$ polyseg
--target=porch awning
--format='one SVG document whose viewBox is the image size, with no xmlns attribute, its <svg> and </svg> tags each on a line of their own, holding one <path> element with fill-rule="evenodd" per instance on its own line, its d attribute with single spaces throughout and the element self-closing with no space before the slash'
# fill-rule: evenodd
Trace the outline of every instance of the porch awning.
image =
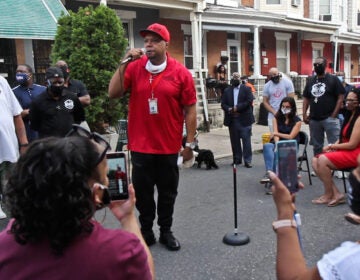
<svg viewBox="0 0 360 280">
<path fill-rule="evenodd" d="M 57 28 L 57 20 L 61 15 L 62 12 L 68 15 L 68 13 L 60 0 L 33 0 L 29 1 L 21 0 L 4 0 L 0 2 L 0 38 L 17 39 L 33 39 L 54 40 Z"/>
</svg>

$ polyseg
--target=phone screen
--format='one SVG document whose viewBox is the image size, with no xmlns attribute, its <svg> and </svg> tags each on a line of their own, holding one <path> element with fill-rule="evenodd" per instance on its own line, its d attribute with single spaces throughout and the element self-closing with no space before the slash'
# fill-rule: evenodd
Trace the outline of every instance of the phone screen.
<svg viewBox="0 0 360 280">
<path fill-rule="evenodd" d="M 121 200 L 129 198 L 128 191 L 128 177 L 126 161 L 126 157 L 125 153 L 121 152 L 116 152 L 114 153 L 107 153 L 107 160 L 109 169 L 108 171 L 109 185 L 108 187 L 111 199 L 112 200 Z"/>
<path fill-rule="evenodd" d="M 299 191 L 298 184 L 297 158 L 297 144 L 296 140 L 282 140 L 277 142 L 277 170 L 278 176 L 289 190 L 292 193 Z"/>
</svg>

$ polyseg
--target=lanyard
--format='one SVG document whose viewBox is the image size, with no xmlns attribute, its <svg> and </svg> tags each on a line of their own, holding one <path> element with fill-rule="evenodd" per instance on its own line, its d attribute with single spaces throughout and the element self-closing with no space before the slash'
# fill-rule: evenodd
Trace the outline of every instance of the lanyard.
<svg viewBox="0 0 360 280">
<path fill-rule="evenodd" d="M 162 72 L 158 75 L 157 75 L 155 80 L 154 77 L 150 72 L 149 76 L 149 80 L 151 88 L 151 97 L 153 100 L 154 96 L 154 90 L 160 81 L 165 71 Z"/>
</svg>

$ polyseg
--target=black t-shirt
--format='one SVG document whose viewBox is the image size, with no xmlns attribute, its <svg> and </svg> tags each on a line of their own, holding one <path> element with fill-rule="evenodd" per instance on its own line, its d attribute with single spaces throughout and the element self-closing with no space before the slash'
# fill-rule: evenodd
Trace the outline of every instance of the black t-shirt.
<svg viewBox="0 0 360 280">
<path fill-rule="evenodd" d="M 85 120 L 85 115 L 84 110 L 78 98 L 74 94 L 66 93 L 64 92 L 62 96 L 57 100 L 56 100 L 46 91 L 33 100 L 30 106 L 30 124 L 31 128 L 38 131 L 40 138 L 51 136 L 63 137 L 72 129 L 72 124 L 76 123 L 78 124 Z"/>
<path fill-rule="evenodd" d="M 310 119 L 317 120 L 323 120 L 329 117 L 333 112 L 336 106 L 337 101 L 340 94 L 345 94 L 345 90 L 343 86 L 337 77 L 333 75 L 326 73 L 324 77 L 320 78 L 316 76 L 310 78 L 305 87 L 303 92 L 303 96 L 309 99 L 310 109 Z"/>
<path fill-rule="evenodd" d="M 84 83 L 82 81 L 73 79 L 70 79 L 67 87 L 64 88 L 64 91 L 73 93 L 74 94 L 78 97 L 81 97 L 89 94 Z"/>
</svg>

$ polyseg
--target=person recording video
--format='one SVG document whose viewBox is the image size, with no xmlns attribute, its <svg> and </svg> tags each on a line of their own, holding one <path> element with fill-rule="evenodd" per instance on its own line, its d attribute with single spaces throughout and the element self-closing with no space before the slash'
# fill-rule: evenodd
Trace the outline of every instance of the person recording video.
<svg viewBox="0 0 360 280">
<path fill-rule="evenodd" d="M 152 256 L 141 234 L 135 214 L 135 193 L 131 184 L 129 188 L 129 199 L 125 200 L 111 201 L 106 194 L 108 181 L 106 153 L 110 146 L 103 138 L 80 127 L 74 127 L 69 136 L 64 138 L 49 137 L 32 142 L 25 154 L 20 157 L 11 174 L 5 190 L 5 202 L 12 218 L 6 229 L 0 233 L 0 279 L 114 279 L 116 274 L 116 279 L 154 279 L 154 266 Z M 107 229 L 93 219 L 95 210 L 108 206 L 121 225 L 121 229 Z"/>
</svg>

